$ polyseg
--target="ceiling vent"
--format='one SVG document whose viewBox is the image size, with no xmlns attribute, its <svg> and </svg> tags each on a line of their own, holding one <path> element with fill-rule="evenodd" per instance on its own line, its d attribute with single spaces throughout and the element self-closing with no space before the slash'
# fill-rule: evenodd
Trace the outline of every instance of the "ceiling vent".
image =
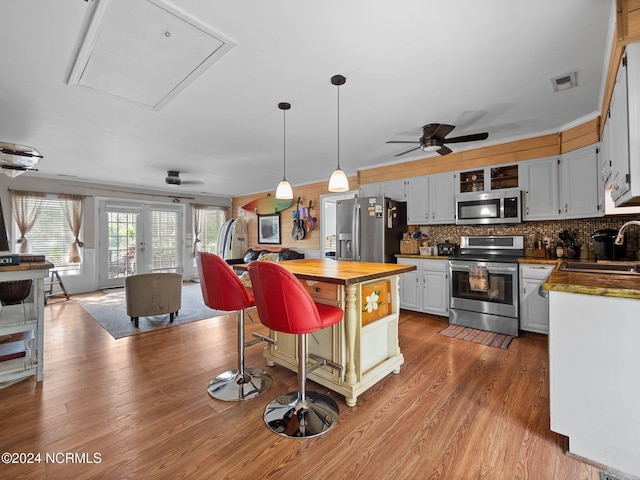
<svg viewBox="0 0 640 480">
<path fill-rule="evenodd" d="M 552 84 L 554 92 L 564 91 L 577 86 L 577 72 L 572 72 L 567 74 L 556 77 L 551 79 Z"/>
<path fill-rule="evenodd" d="M 67 83 L 83 87 L 158 110 L 176 95 L 235 44 L 160 0 L 97 0 L 89 4 L 88 20 L 83 29 L 76 55 Z"/>
</svg>

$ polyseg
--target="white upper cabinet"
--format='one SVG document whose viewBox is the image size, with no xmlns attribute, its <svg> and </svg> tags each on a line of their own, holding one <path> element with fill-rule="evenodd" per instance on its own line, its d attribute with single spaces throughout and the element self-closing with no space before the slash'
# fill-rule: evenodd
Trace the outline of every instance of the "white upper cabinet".
<svg viewBox="0 0 640 480">
<path fill-rule="evenodd" d="M 594 144 L 562 155 L 560 159 L 560 194 L 561 218 L 580 218 L 595 217 L 604 215 L 604 206 L 599 194 L 603 190 L 599 186 L 597 148 Z"/>
<path fill-rule="evenodd" d="M 429 183 L 427 175 L 420 177 L 415 177 L 408 180 L 407 189 L 407 210 L 408 224 L 420 225 L 427 223 L 428 219 L 429 189 Z"/>
<path fill-rule="evenodd" d="M 622 63 L 618 71 L 616 82 L 610 104 L 610 116 L 609 145 L 612 165 L 611 182 L 611 195 L 616 206 L 627 206 L 640 204 L 640 43 L 634 43 L 626 46 Z"/>
<path fill-rule="evenodd" d="M 610 116 L 608 119 L 610 130 L 610 148 L 612 167 L 611 178 L 612 188 L 611 192 L 612 198 L 617 205 L 630 189 L 629 166 L 629 133 L 628 110 L 627 87 L 627 73 L 624 58 L 618 72 L 610 104 Z"/>
<path fill-rule="evenodd" d="M 388 198 L 398 201 L 407 201 L 407 198 L 405 190 L 406 180 L 402 179 L 402 180 L 387 181 L 380 184 L 380 194 Z"/>
<path fill-rule="evenodd" d="M 610 118 L 610 114 L 605 115 L 605 122 L 601 137 L 601 143 L 598 152 L 598 164 L 600 179 L 600 183 L 604 186 L 610 181 L 611 175 L 611 168 L 612 164 L 611 159 L 611 152 L 610 129 L 611 125 Z"/>
<path fill-rule="evenodd" d="M 429 207 L 430 214 L 429 223 L 440 224 L 444 224 L 455 223 L 455 186 L 456 174 L 449 172 L 429 176 Z"/>
<path fill-rule="evenodd" d="M 407 201 L 405 190 L 405 185 L 407 181 L 403 179 L 397 180 L 360 185 L 360 197 L 369 197 L 382 195 L 388 198 L 398 201 Z"/>
<path fill-rule="evenodd" d="M 455 224 L 455 179 L 456 175 L 452 172 L 412 178 L 407 181 L 407 200 L 408 224 L 424 225 L 429 224 Z"/>
<path fill-rule="evenodd" d="M 368 197 L 379 196 L 381 189 L 381 183 L 373 183 L 371 184 L 364 184 L 359 187 L 360 192 L 359 194 L 361 198 Z"/>
<path fill-rule="evenodd" d="M 544 220 L 555 219 L 559 217 L 559 181 L 558 158 L 554 156 L 541 159 L 526 161 L 520 165 L 520 171 L 521 183 L 523 187 L 523 205 L 522 216 L 523 220 Z"/>
<path fill-rule="evenodd" d="M 523 198 L 523 220 L 529 221 L 595 217 L 604 215 L 604 210 L 602 190 L 598 174 L 598 161 L 596 153 L 596 144 L 564 154 L 559 157 L 548 157 L 541 159 L 522 162 L 521 167 L 522 184 L 524 189 Z"/>
</svg>

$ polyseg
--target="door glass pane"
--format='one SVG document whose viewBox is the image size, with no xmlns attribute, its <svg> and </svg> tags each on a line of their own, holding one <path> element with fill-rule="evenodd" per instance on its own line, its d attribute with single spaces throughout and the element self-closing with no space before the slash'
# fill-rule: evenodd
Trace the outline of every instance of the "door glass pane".
<svg viewBox="0 0 640 480">
<path fill-rule="evenodd" d="M 203 212 L 202 230 L 200 234 L 200 238 L 201 242 L 200 246 L 200 250 L 205 252 L 216 253 L 218 250 L 218 235 L 221 227 L 225 222 L 225 218 L 224 211 L 217 209 L 207 210 Z"/>
<path fill-rule="evenodd" d="M 137 269 L 136 264 L 136 236 L 137 214 L 133 213 L 107 212 L 108 258 L 108 279 L 123 278 L 135 274 Z"/>
<path fill-rule="evenodd" d="M 179 267 L 178 260 L 178 212 L 174 211 L 163 211 L 153 210 L 151 219 L 152 225 L 152 249 L 153 253 L 151 261 L 151 272 L 177 272 Z"/>
</svg>

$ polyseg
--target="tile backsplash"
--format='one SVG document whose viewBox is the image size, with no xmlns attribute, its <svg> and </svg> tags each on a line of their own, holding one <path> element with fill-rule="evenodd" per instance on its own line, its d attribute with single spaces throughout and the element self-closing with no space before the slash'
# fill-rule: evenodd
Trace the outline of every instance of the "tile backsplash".
<svg viewBox="0 0 640 480">
<path fill-rule="evenodd" d="M 526 222 L 510 225 L 489 225 L 485 226 L 461 225 L 427 225 L 419 226 L 414 230 L 419 230 L 430 235 L 435 242 L 441 243 L 447 240 L 459 244 L 461 235 L 524 235 L 525 249 L 532 249 L 536 233 L 549 237 L 554 245 L 559 239 L 558 234 L 567 229 L 574 229 L 579 243 L 582 247 L 581 258 L 593 257 L 593 246 L 591 235 L 596 231 L 603 229 L 618 229 L 626 222 L 630 220 L 640 220 L 640 216 L 636 215 L 628 216 L 621 216 L 617 215 L 597 218 L 550 221 Z M 625 230 L 627 242 L 627 256 L 635 259 L 640 241 L 640 227 L 631 226 Z"/>
</svg>

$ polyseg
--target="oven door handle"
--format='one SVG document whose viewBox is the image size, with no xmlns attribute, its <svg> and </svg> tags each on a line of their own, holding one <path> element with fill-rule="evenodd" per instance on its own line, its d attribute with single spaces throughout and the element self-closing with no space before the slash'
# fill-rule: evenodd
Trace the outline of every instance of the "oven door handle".
<svg viewBox="0 0 640 480">
<path fill-rule="evenodd" d="M 517 273 L 517 266 L 510 266 L 502 267 L 494 265 L 488 265 L 479 263 L 479 265 L 485 267 L 489 273 Z M 450 262 L 450 266 L 452 271 L 469 271 L 471 265 Z"/>
<path fill-rule="evenodd" d="M 487 267 L 486 267 L 489 273 L 513 273 L 517 272 L 517 267 L 499 267 L 489 266 Z"/>
</svg>

